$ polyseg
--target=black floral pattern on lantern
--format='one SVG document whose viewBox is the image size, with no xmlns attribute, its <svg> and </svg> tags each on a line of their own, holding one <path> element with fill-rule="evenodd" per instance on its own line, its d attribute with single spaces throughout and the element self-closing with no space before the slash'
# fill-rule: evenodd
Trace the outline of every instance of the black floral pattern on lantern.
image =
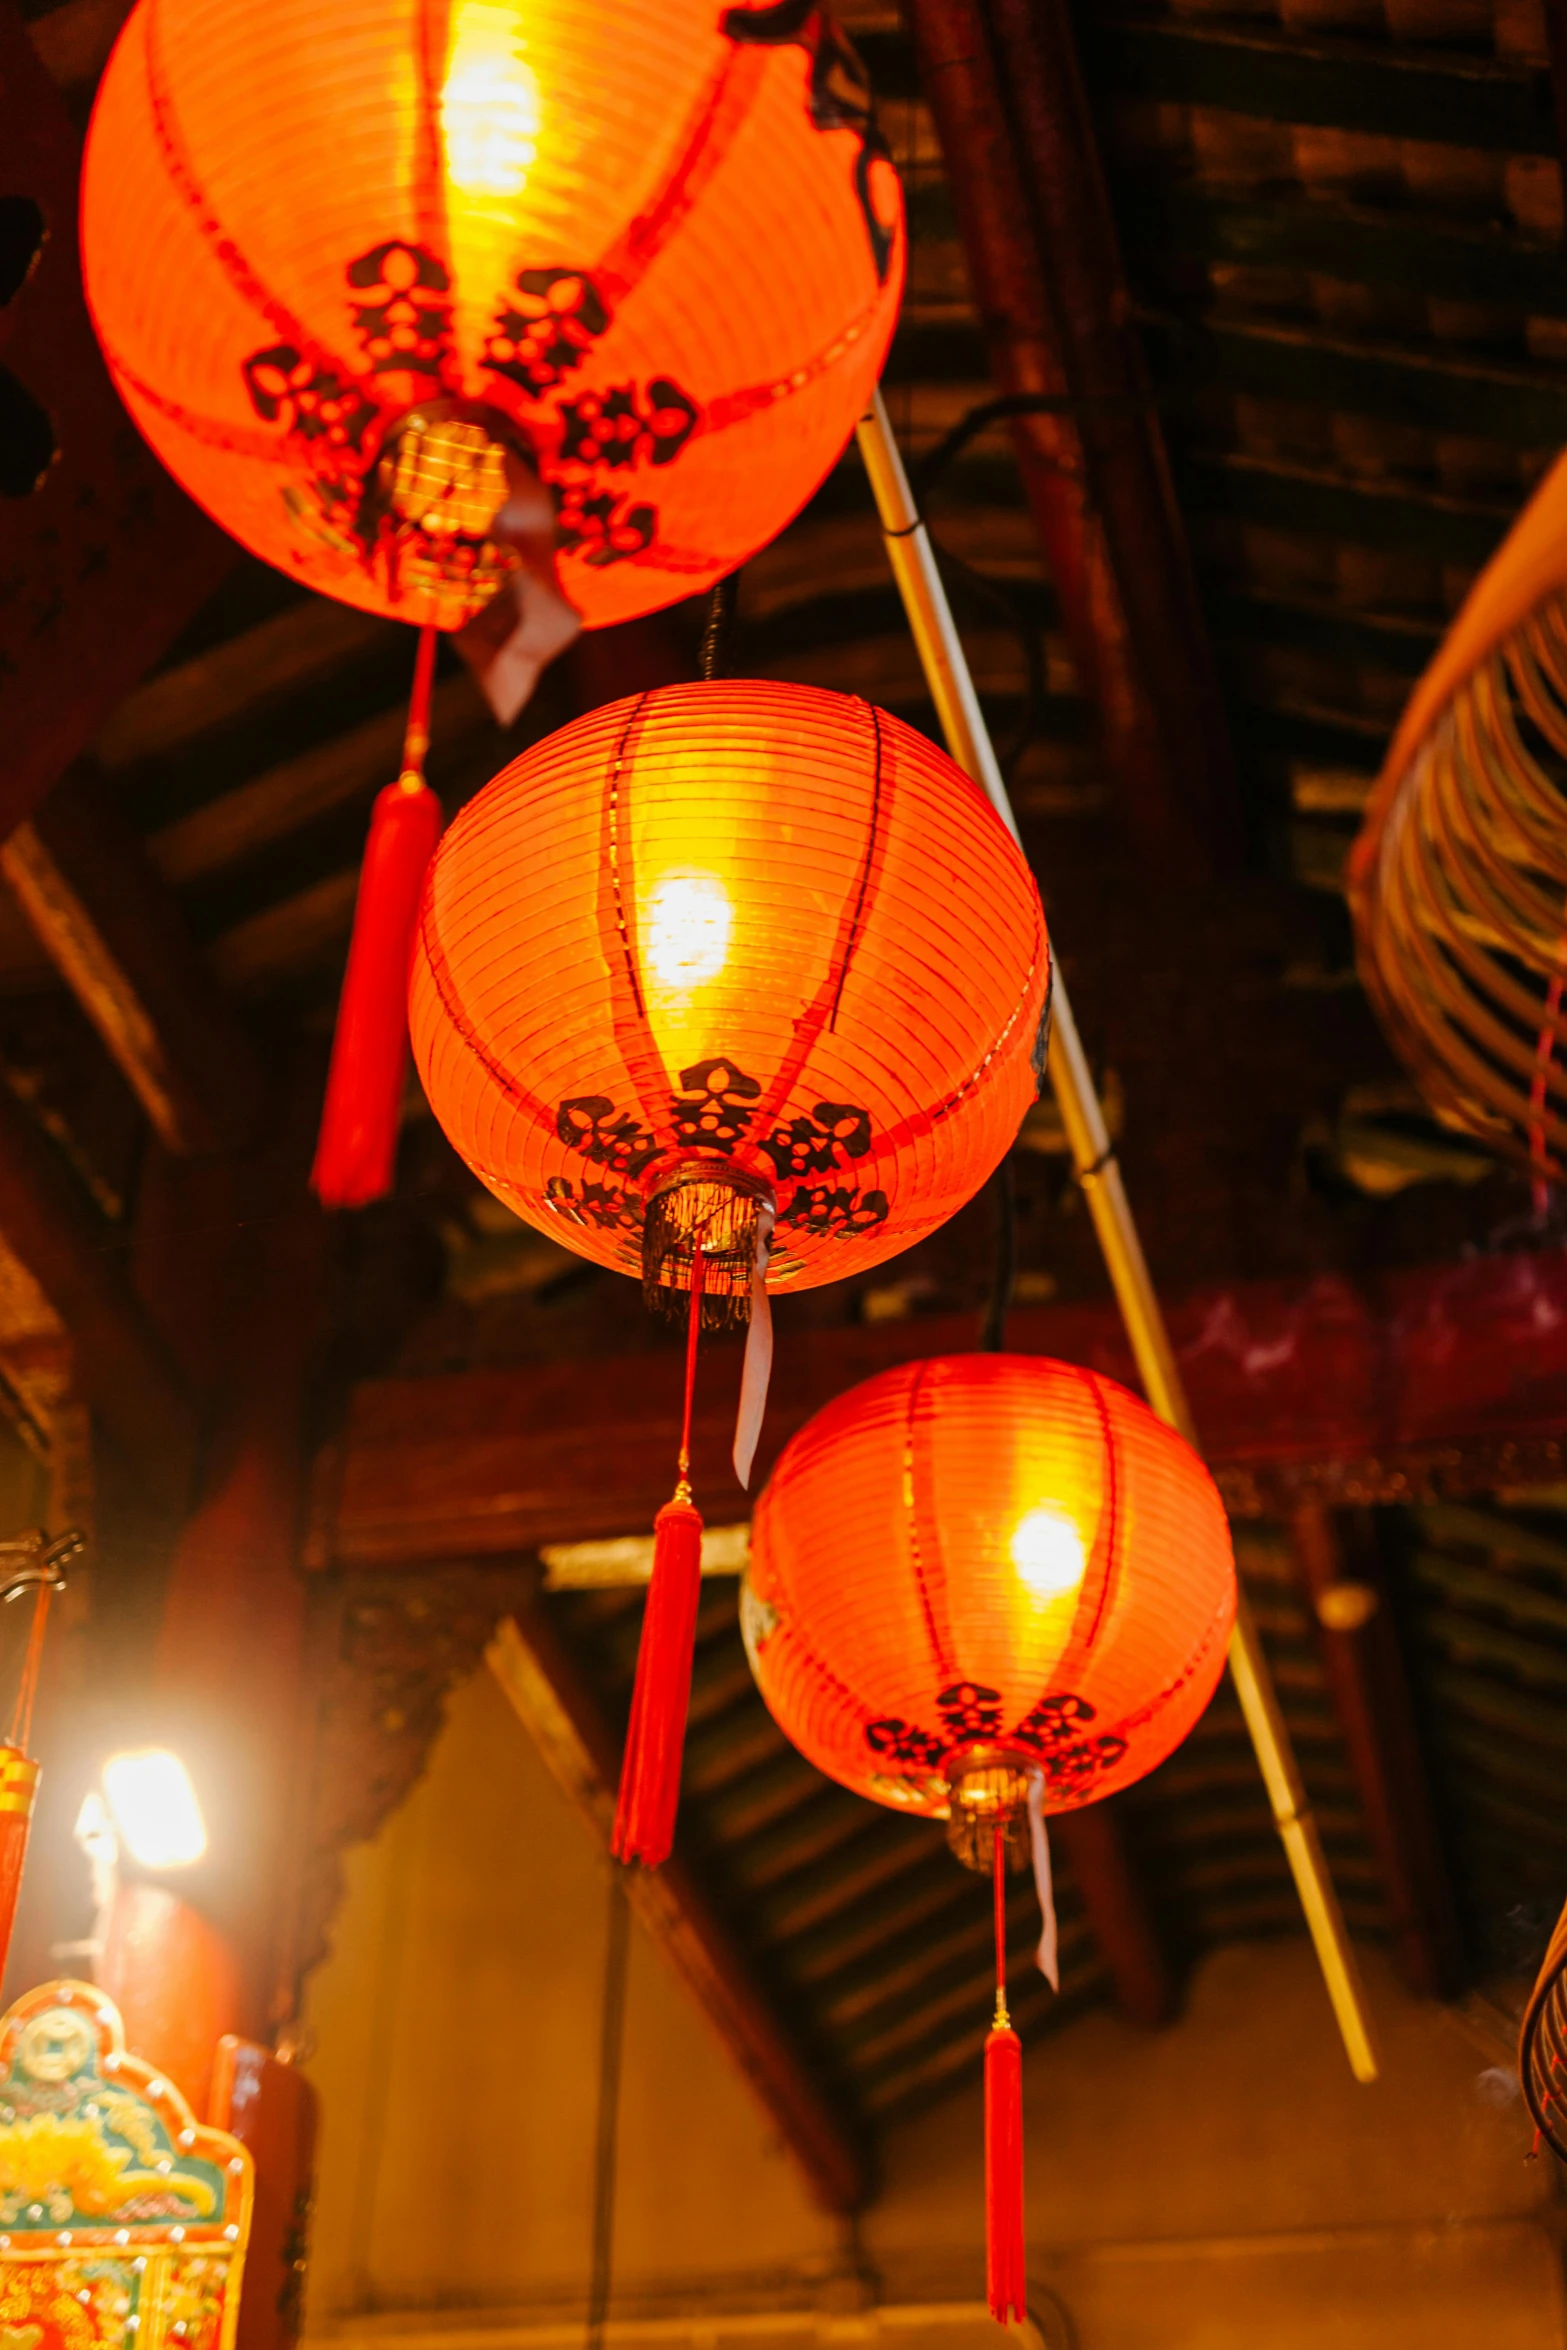
<svg viewBox="0 0 1567 2350">
<path fill-rule="evenodd" d="M 859 134 L 859 146 L 854 168 L 854 184 L 879 282 L 886 282 L 895 233 L 878 218 L 870 196 L 870 169 L 873 158 L 890 159 L 888 146 L 876 119 L 868 75 L 852 45 L 817 0 L 776 0 L 769 7 L 729 7 L 720 22 L 724 35 L 738 44 L 799 45 L 810 58 L 808 102 L 812 124 L 820 131 L 847 129 Z"/>
<path fill-rule="evenodd" d="M 556 544 L 562 552 L 580 554 L 590 567 L 600 568 L 641 555 L 654 543 L 658 524 L 657 508 L 647 503 L 632 503 L 613 491 L 596 490 L 591 480 L 576 484 L 555 484 L 553 491 L 556 513 Z"/>
<path fill-rule="evenodd" d="M 865 1157 L 871 1146 L 871 1123 L 867 1111 L 854 1105 L 818 1102 L 809 1118 L 800 1114 L 774 1129 L 761 1145 L 781 1180 L 831 1172 L 841 1165 L 840 1155 L 853 1161 Z"/>
<path fill-rule="evenodd" d="M 865 1731 L 866 1741 L 872 1751 L 902 1764 L 933 1769 L 939 1765 L 946 1751 L 946 1742 L 930 1732 L 896 1717 L 886 1717 L 867 1724 Z"/>
<path fill-rule="evenodd" d="M 452 312 L 449 269 L 428 247 L 399 240 L 386 240 L 348 264 L 347 285 L 363 299 L 351 306 L 353 324 L 373 373 L 407 372 L 428 377 L 433 387 L 442 377 L 449 354 Z"/>
<path fill-rule="evenodd" d="M 558 454 L 561 464 L 602 465 L 614 471 L 645 462 L 660 468 L 679 456 L 699 421 L 700 409 L 670 378 L 655 378 L 642 394 L 630 383 L 562 402 L 559 409 L 563 436 Z"/>
<path fill-rule="evenodd" d="M 1060 1693 L 1042 1699 L 1010 1734 L 1007 1742 L 1023 1746 L 1038 1757 L 1046 1789 L 1051 1795 L 1073 1800 L 1082 1800 L 1102 1775 L 1126 1754 L 1126 1740 L 1112 1733 L 1086 1738 L 1079 1731 L 1097 1717 L 1093 1704 L 1074 1693 Z"/>
<path fill-rule="evenodd" d="M 500 308 L 484 347 L 483 364 L 535 398 L 544 395 L 580 366 L 609 323 L 608 310 L 591 278 L 580 270 L 565 268 L 521 270 L 515 281 L 516 300 Z"/>
<path fill-rule="evenodd" d="M 645 1217 L 641 1195 L 611 1185 L 586 1179 L 578 1186 L 565 1176 L 552 1175 L 545 1187 L 545 1206 L 564 1220 L 584 1228 L 640 1232 Z"/>
<path fill-rule="evenodd" d="M 988 1686 L 962 1680 L 940 1692 L 935 1702 L 951 1741 L 996 1738 L 1001 1728 L 1001 1692 Z"/>
<path fill-rule="evenodd" d="M 891 1209 L 886 1193 L 878 1189 L 859 1193 L 843 1186 L 801 1185 L 779 1212 L 777 1225 L 809 1238 L 862 1236 L 877 1229 L 885 1222 Z"/>
<path fill-rule="evenodd" d="M 760 1095 L 760 1085 L 728 1058 L 716 1057 L 694 1064 L 679 1074 L 680 1094 L 671 1097 L 670 1116 L 678 1144 L 713 1149 L 729 1154 L 748 1132 L 754 1113 L 750 1107 Z"/>
<path fill-rule="evenodd" d="M 588 1096 L 562 1101 L 556 1114 L 556 1134 L 561 1143 L 593 1164 L 606 1167 L 618 1175 L 633 1177 L 640 1173 L 656 1155 L 657 1144 L 651 1130 L 624 1112 L 618 1112 L 608 1096 Z"/>
<path fill-rule="evenodd" d="M 357 387 L 334 370 L 303 356 L 296 346 L 281 342 L 251 355 L 242 365 L 242 378 L 256 414 L 266 423 L 280 423 L 286 433 L 308 443 L 324 443 L 326 447 L 359 453 L 366 432 L 378 411 Z"/>
</svg>

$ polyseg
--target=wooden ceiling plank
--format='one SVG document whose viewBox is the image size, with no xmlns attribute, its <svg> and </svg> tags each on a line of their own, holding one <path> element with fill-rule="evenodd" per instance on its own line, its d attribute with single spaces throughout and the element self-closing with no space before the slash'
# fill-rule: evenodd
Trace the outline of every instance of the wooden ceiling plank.
<svg viewBox="0 0 1567 2350">
<path fill-rule="evenodd" d="M 22 1265 L 70 1336 L 74 1393 L 90 1407 L 132 1479 L 152 1500 L 179 1503 L 188 1492 L 195 1451 L 195 1416 L 189 1399 L 119 1264 L 110 1233 L 9 1089 L 0 1085 L 0 1230 L 6 1248 Z"/>
<path fill-rule="evenodd" d="M 1233 1515 L 1286 1517 L 1297 1499 L 1413 1500 L 1567 1477 L 1567 1259 L 1546 1251 L 1392 1272 L 1371 1279 L 1236 1283 L 1170 1301 L 1171 1331 L 1213 1466 Z M 677 1385 L 646 1352 L 497 1370 L 364 1382 L 350 1396 L 338 1475 L 325 1481 L 309 1543 L 313 1563 L 355 1571 L 531 1552 L 541 1543 L 644 1531 L 666 1496 Z M 848 1386 L 895 1364 L 974 1346 L 973 1317 L 936 1317 L 795 1333 L 779 1348 L 757 1478 L 805 1420 Z M 1108 1302 L 1019 1309 L 1010 1326 L 1015 1348 L 1083 1362 L 1135 1387 L 1120 1321 Z M 716 1342 L 708 1354 L 693 1436 L 698 1493 L 725 1493 L 741 1348 Z"/>
<path fill-rule="evenodd" d="M 327 679 L 342 665 L 391 634 L 396 624 L 322 597 L 305 596 L 300 603 L 194 657 L 156 673 L 125 698 L 92 743 L 94 762 L 112 773 L 166 756 L 226 727 L 237 726 L 288 695 Z"/>
<path fill-rule="evenodd" d="M 216 797 L 157 830 L 147 841 L 148 854 L 167 885 L 184 888 L 256 853 L 345 802 L 369 796 L 397 776 L 407 715 L 400 704 Z M 432 699 L 432 735 L 444 754 L 484 732 L 494 733 L 494 721 L 465 671 L 441 683 Z"/>
<path fill-rule="evenodd" d="M 983 330 L 910 325 L 899 334 L 892 367 L 925 373 L 924 354 L 937 349 L 957 356 L 977 340 L 1002 395 L 1053 397 L 1057 412 L 1018 416 L 1012 427 L 1018 466 L 1060 605 L 1074 669 L 1098 712 L 1106 765 L 1136 844 L 1168 869 L 1193 875 L 1232 868 L 1241 854 L 1238 784 L 1213 660 L 1129 300 L 1065 0 L 908 0 L 920 83 L 935 120 Z"/>
<path fill-rule="evenodd" d="M 1549 74 L 1536 67 L 1394 41 L 1302 37 L 1294 31 L 1165 20 L 1097 9 L 1085 15 L 1095 82 L 1140 99 L 1237 111 L 1249 117 L 1506 153 L 1549 155 L 1556 150 Z"/>
<path fill-rule="evenodd" d="M 626 1894 L 643 1926 L 690 1986 L 826 2208 L 845 2215 L 861 2208 L 869 2187 L 864 2157 L 785 2029 L 753 1985 L 731 1940 L 677 1855 L 655 1872 L 636 1867 L 625 1871 Z M 600 1845 L 608 1850 L 620 1758 L 593 1696 L 538 1602 L 502 1624 L 486 1656 L 493 1672 L 561 1789 L 579 1810 Z"/>
<path fill-rule="evenodd" d="M 268 1089 L 247 1035 L 189 937 L 180 913 L 148 865 L 141 845 L 88 773 L 77 767 L 61 780 L 30 822 L 18 826 L 0 848 L 0 868 L 41 943 L 133 1088 L 156 1132 L 171 1151 L 183 1156 L 242 1149 L 256 1137 L 265 1114 Z"/>
<path fill-rule="evenodd" d="M 0 582 L 0 837 L 30 814 L 131 689 L 168 648 L 236 561 L 238 549 L 176 487 L 134 430 L 108 377 L 86 309 L 77 253 L 80 140 L 17 10 L 6 0 L 0 8 L 0 151 L 5 154 L 7 190 L 36 201 L 48 230 L 21 286 L 0 312 L 0 355 L 19 392 L 45 416 L 57 452 L 29 495 L 8 501 Z"/>
</svg>

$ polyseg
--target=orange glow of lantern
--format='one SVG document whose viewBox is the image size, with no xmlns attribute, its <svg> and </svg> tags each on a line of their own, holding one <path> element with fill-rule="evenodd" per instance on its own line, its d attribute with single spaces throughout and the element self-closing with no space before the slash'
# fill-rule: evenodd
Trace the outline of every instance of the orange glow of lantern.
<svg viewBox="0 0 1567 2350">
<path fill-rule="evenodd" d="M 1094 1372 L 1044 1358 L 977 1354 L 899 1366 L 852 1390 L 819 1413 L 787 1446 L 758 1505 L 742 1604 L 760 1690 L 783 1728 L 814 1764 L 856 1792 L 900 1809 L 946 1819 L 971 1755 L 1004 1751 L 1022 1777 L 1038 1772 L 1046 1811 L 1070 1809 L 1130 1784 L 1163 1760 L 1202 1713 L 1221 1674 L 1236 1596 L 1228 1522 L 1211 1476 L 1188 1444 L 1127 1391 Z"/>
<path fill-rule="evenodd" d="M 758 1505 L 741 1596 L 741 1623 L 758 1688 L 778 1724 L 809 1761 L 848 1788 L 890 1807 L 944 1820 L 958 1857 L 995 1876 L 999 2000 L 986 2055 L 990 2306 L 999 2320 L 1024 2316 L 1019 2049 L 1005 2001 L 1003 1870 L 1034 1855 L 1046 1888 L 1042 1815 L 1096 1801 L 1147 1774 L 1179 1744 L 1208 1704 L 1223 1668 L 1237 1595 L 1225 1509 L 1205 1468 L 1186 1442 L 1122 1387 L 1090 1371 L 1043 1358 L 987 1354 L 903 1364 L 853 1389 L 818 1414 L 787 1446 Z"/>
<path fill-rule="evenodd" d="M 905 255 L 900 193 L 853 49 L 809 0 L 729 7 L 706 0 L 363 0 L 138 0 L 104 75 L 87 143 L 82 216 L 87 296 L 109 364 L 132 415 L 176 477 L 242 544 L 326 594 L 416 623 L 455 629 L 478 611 L 521 560 L 508 510 L 530 468 L 552 493 L 562 586 L 588 626 L 619 621 L 687 597 L 731 570 L 793 517 L 839 456 L 876 380 L 897 313 Z"/>
<path fill-rule="evenodd" d="M 776 1216 L 765 1264 L 768 1290 L 806 1287 L 864 1270 L 931 1232 L 972 1196 L 1011 1143 L 1040 1079 L 1050 960 L 1039 894 L 1021 854 L 976 787 L 920 734 L 862 701 L 803 686 L 728 681 L 662 689 L 591 713 L 523 754 L 460 813 L 437 850 L 427 885 L 409 997 L 414 1054 L 432 1106 L 454 1147 L 495 1194 L 536 1227 L 602 1265 L 643 1275 L 651 1303 L 688 1287 L 694 1235 L 703 1233 L 705 1315 L 710 1325 L 749 1314 L 763 1207 Z"/>
<path fill-rule="evenodd" d="M 696 1285 L 702 1321 L 751 1320 L 735 1466 L 747 1478 L 770 1360 L 769 1291 L 818 1285 L 873 1265 L 929 1233 L 972 1196 L 1010 1146 L 1042 1072 L 1051 960 L 1039 895 L 1020 851 L 976 787 L 920 734 L 862 701 L 796 685 L 710 682 L 661 690 L 594 712 L 522 755 L 454 820 L 430 867 L 409 992 L 413 1048 L 431 1105 L 455 1148 L 492 1191 L 526 1220 L 597 1263 L 642 1276 L 649 1302 L 680 1308 Z M 673 1831 L 701 1537 L 682 1448 L 680 1484 L 660 1523 L 616 1843 L 624 1855 L 660 1861 Z"/>
</svg>

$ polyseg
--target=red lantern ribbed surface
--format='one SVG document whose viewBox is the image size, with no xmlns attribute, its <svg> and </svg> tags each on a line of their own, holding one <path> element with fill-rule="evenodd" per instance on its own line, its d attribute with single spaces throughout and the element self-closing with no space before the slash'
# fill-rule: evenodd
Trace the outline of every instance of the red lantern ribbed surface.
<svg viewBox="0 0 1567 2350">
<path fill-rule="evenodd" d="M 605 1265 L 684 1287 L 674 1256 L 701 1229 L 708 1303 L 749 1299 L 759 1202 L 777 1202 L 768 1284 L 777 1290 L 823 1283 L 893 1255 L 936 1227 L 972 1195 L 1012 1142 L 1037 1086 L 1050 957 L 1038 892 L 1017 847 L 977 789 L 923 736 L 860 700 L 794 685 L 719 682 L 660 690 L 595 712 L 526 752 L 455 819 L 431 866 L 410 988 L 413 1051 L 432 1106 L 456 1149 L 498 1196 L 540 1229 Z"/>
<path fill-rule="evenodd" d="M 555 496 L 563 586 L 590 626 L 614 622 L 695 593 L 771 538 L 806 501 L 841 452 L 876 380 L 897 312 L 904 258 L 901 200 L 856 59 L 820 9 L 792 0 L 752 8 L 695 0 L 139 0 L 105 73 L 88 141 L 82 215 L 87 295 L 113 374 L 133 416 L 184 487 L 250 549 L 330 595 L 416 623 L 460 626 L 517 560 L 490 532 L 507 494 L 507 452 L 529 458 Z"/>
<path fill-rule="evenodd" d="M 1042 1358 L 995 1354 L 940 1358 L 897 1367 L 853 1389 L 818 1414 L 787 1446 L 757 1507 L 741 1620 L 761 1694 L 782 1729 L 813 1764 L 857 1793 L 899 1808 L 944 1817 L 952 1780 L 982 1753 L 1010 1757 L 1014 1775 L 1041 1777 L 1046 1810 L 1069 1810 L 1136 1781 L 1173 1751 L 1207 1705 L 1222 1670 L 1236 1600 L 1228 1522 L 1212 1479 L 1190 1447 L 1121 1386 L 1082 1368 Z"/>
</svg>

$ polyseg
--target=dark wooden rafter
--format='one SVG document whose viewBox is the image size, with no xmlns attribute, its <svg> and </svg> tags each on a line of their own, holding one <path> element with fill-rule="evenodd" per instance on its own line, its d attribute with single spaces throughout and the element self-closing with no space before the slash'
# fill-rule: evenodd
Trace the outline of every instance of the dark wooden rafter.
<svg viewBox="0 0 1567 2350">
<path fill-rule="evenodd" d="M 1063 0 L 908 0 L 921 83 L 936 121 L 994 378 L 1005 396 L 1042 396 L 1064 404 L 1062 412 L 1017 416 L 1012 427 L 1017 457 L 1079 675 L 1098 712 L 1108 768 L 1138 842 L 1150 854 L 1195 873 L 1234 864 L 1239 854 L 1236 784 L 1220 696 L 1142 355 L 1126 301 L 1117 243 Z"/>
<path fill-rule="evenodd" d="M 164 1145 L 178 1154 L 237 1150 L 254 1138 L 265 1110 L 266 1088 L 250 1040 L 194 948 L 178 908 L 153 871 L 140 842 L 90 775 L 78 768 L 61 779 L 30 822 L 21 823 L 0 848 L 0 868 L 39 939 L 123 1072 Z"/>
<path fill-rule="evenodd" d="M 1450 1997 L 1463 1986 L 1465 1961 L 1452 1885 L 1427 1781 L 1389 1591 L 1368 1512 L 1345 1513 L 1342 1519 L 1318 1501 L 1305 1501 L 1291 1515 L 1290 1536 L 1297 1573 L 1315 1624 L 1330 1693 L 1349 1755 L 1370 1839 L 1388 1899 L 1397 1962 L 1410 1988 L 1426 1996 Z"/>
<path fill-rule="evenodd" d="M 195 1415 L 182 1380 L 123 1271 L 114 1234 L 22 1106 L 0 1084 L 0 1228 L 6 1252 L 21 1265 L 69 1335 L 72 1391 L 90 1408 L 134 1484 L 151 1498 L 177 1506 L 187 1491 L 195 1448 Z"/>
<path fill-rule="evenodd" d="M 781 2023 L 757 1992 L 729 1936 L 677 1854 L 656 1873 L 634 1867 L 625 1874 L 628 1897 L 642 1924 L 689 1985 L 755 2090 L 824 2207 L 844 2215 L 859 2209 L 869 2188 L 864 2156 Z M 593 1694 L 539 1606 L 530 1606 L 502 1624 L 487 1656 L 499 1682 L 554 1777 L 607 1851 L 620 1763 L 615 1744 Z"/>
<path fill-rule="evenodd" d="M 1560 1480 L 1567 1474 L 1567 1259 L 1546 1251 L 1394 1273 L 1356 1288 L 1342 1279 L 1238 1284 L 1170 1301 L 1167 1317 L 1210 1460 L 1233 1515 L 1288 1517 L 1300 1501 L 1387 1502 Z M 667 1494 L 670 1427 L 677 1406 L 673 1359 L 640 1354 L 363 1384 L 352 1393 L 343 1438 L 320 1457 L 308 1554 L 315 1567 L 381 1571 L 528 1552 L 541 1544 L 645 1531 Z M 935 1317 L 794 1334 L 779 1348 L 757 1479 L 797 1427 L 842 1389 L 895 1363 L 974 1347 L 971 1317 Z M 1014 1348 L 1080 1361 L 1136 1385 L 1116 1309 L 1096 1304 L 1018 1310 L 1008 1326 Z M 714 1522 L 734 1489 L 727 1466 L 740 1350 L 714 1344 L 693 1431 L 697 1481 Z"/>
<path fill-rule="evenodd" d="M 31 812 L 120 700 L 170 644 L 236 559 L 236 549 L 176 487 L 142 443 L 111 386 L 88 318 L 77 261 L 78 135 L 12 1 L 0 0 L 0 147 L 7 159 L 7 194 L 37 204 L 43 238 L 19 288 L 0 309 L 0 373 L 12 451 L 33 434 L 48 435 L 55 453 L 31 493 L 8 498 L 0 590 L 0 736 L 6 751 L 0 778 L 0 836 Z"/>
<path fill-rule="evenodd" d="M 1564 203 L 1567 203 L 1567 4 L 1562 0 L 1541 0 L 1547 35 L 1550 60 L 1550 79 L 1555 150 L 1563 184 Z"/>
</svg>

